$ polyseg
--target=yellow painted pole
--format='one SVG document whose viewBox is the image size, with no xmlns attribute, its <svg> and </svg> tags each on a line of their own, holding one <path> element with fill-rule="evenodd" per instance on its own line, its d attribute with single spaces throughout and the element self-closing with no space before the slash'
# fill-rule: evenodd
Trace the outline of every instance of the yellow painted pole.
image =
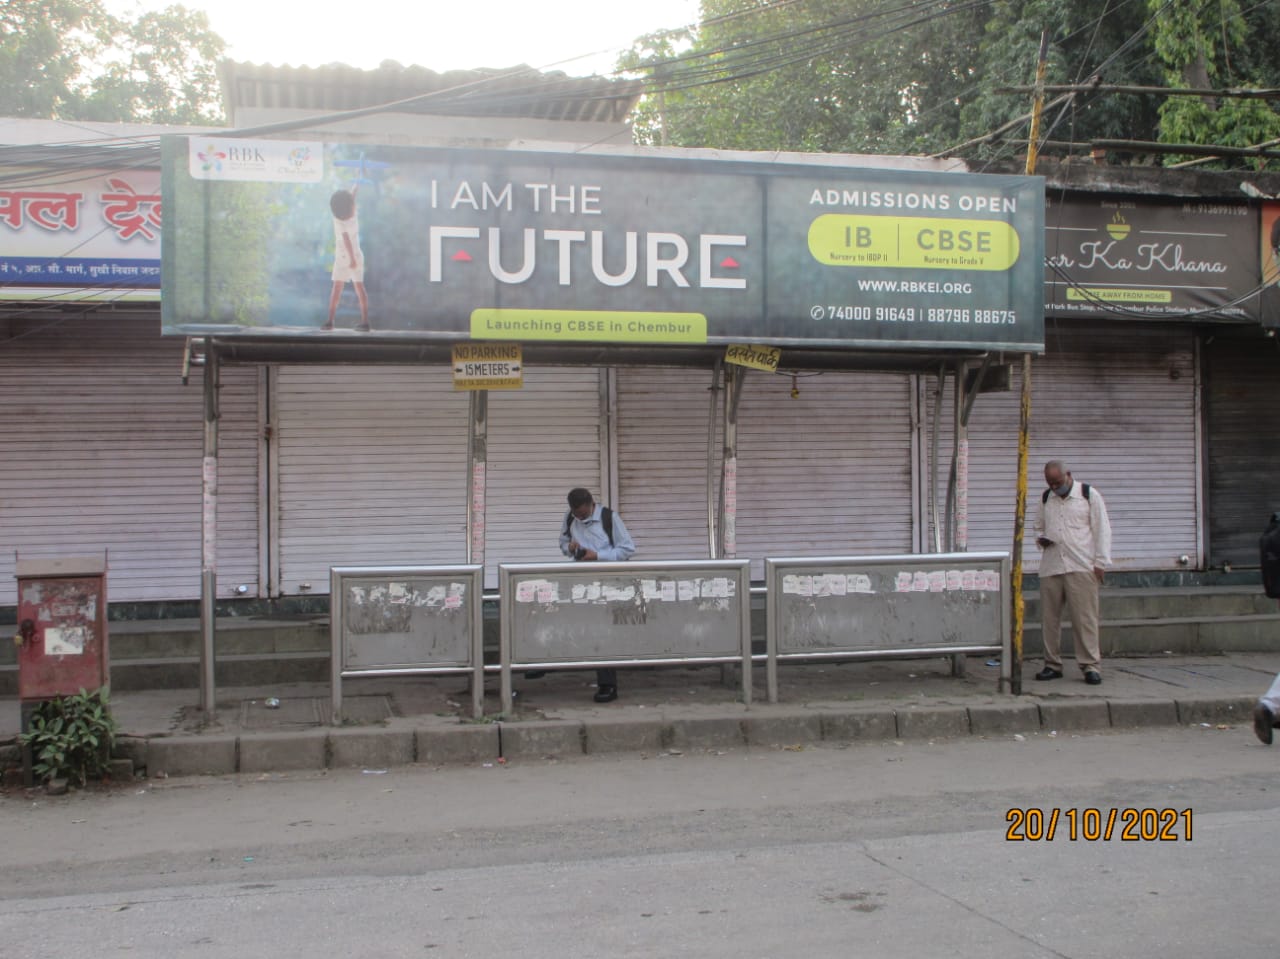
<svg viewBox="0 0 1280 959">
<path fill-rule="evenodd" d="M 1023 546 L 1027 497 L 1031 398 L 1031 353 L 1024 353 L 1022 359 L 1019 436 L 1018 441 L 1018 470 L 1011 569 L 1012 635 L 1011 639 L 1010 692 L 1016 696 L 1022 693 L 1024 613 L 1023 578 Z M 1025 171 L 1028 176 L 1035 173 L 1043 107 L 1048 45 L 1048 31 L 1042 31 L 1036 74 L 1034 104 Z"/>
</svg>

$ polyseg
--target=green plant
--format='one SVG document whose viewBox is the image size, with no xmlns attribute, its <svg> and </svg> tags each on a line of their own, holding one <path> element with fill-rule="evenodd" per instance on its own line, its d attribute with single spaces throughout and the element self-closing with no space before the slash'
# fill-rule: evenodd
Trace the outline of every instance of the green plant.
<svg viewBox="0 0 1280 959">
<path fill-rule="evenodd" d="M 77 694 L 55 698 L 41 703 L 32 715 L 29 731 L 21 737 L 22 745 L 32 750 L 34 772 L 44 781 L 57 778 L 65 778 L 83 786 L 88 778 L 101 776 L 106 769 L 117 728 L 116 722 L 109 712 L 109 689 L 105 686 L 91 694 L 82 689 Z"/>
</svg>

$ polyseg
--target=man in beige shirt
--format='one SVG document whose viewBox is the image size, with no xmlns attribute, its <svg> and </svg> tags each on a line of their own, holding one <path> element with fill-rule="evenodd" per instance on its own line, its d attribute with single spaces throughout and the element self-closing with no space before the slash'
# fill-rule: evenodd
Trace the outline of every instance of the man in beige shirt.
<svg viewBox="0 0 1280 959">
<path fill-rule="evenodd" d="M 1076 661 L 1089 685 L 1100 685 L 1099 587 L 1110 564 L 1111 531 L 1105 504 L 1101 495 L 1087 484 L 1075 482 L 1061 460 L 1051 460 L 1043 470 L 1048 489 L 1042 497 L 1035 528 L 1042 555 L 1039 571 L 1044 667 L 1034 678 L 1045 681 L 1062 678 L 1061 639 L 1062 610 L 1065 604 L 1075 633 Z"/>
</svg>

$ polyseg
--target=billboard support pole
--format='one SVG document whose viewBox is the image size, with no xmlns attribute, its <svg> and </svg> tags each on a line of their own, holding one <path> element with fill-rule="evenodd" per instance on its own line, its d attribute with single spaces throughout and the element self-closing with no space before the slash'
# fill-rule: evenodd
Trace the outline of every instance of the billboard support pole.
<svg viewBox="0 0 1280 959">
<path fill-rule="evenodd" d="M 219 395 L 220 364 L 218 351 L 213 341 L 209 341 L 205 351 L 203 390 L 203 422 L 202 497 L 201 526 L 202 539 L 201 558 L 201 589 L 200 708 L 207 719 L 212 719 L 215 713 L 216 567 L 216 540 Z"/>
<path fill-rule="evenodd" d="M 717 358 L 713 370 L 712 384 L 709 391 L 710 401 L 708 416 L 706 483 L 707 528 L 708 534 L 708 558 L 713 559 L 719 558 L 718 510 L 716 501 L 714 484 L 716 455 L 715 437 L 717 420 L 717 405 L 719 401 L 720 380 L 723 363 L 721 358 Z"/>
<path fill-rule="evenodd" d="M 1013 620 L 1010 663 L 1002 667 L 1002 682 L 1008 676 L 1010 693 L 1020 695 L 1022 690 L 1023 637 L 1024 625 L 1023 566 L 1023 546 L 1027 497 L 1029 448 L 1029 431 L 1031 400 L 1031 353 L 1024 352 L 1022 358 L 1016 502 L 1011 560 L 1011 597 Z M 1036 90 L 1025 171 L 1029 176 L 1035 173 L 1043 107 L 1048 45 L 1048 31 L 1042 31 L 1036 74 Z"/>
<path fill-rule="evenodd" d="M 468 462 L 466 525 L 466 564 L 483 564 L 485 560 L 485 548 L 487 473 L 487 390 L 472 390 L 469 399 Z"/>
</svg>

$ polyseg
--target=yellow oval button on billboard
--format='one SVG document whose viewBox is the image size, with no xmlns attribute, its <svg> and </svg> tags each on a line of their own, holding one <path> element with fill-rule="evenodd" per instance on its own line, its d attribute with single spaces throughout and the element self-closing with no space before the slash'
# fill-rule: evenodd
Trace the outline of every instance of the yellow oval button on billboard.
<svg viewBox="0 0 1280 959">
<path fill-rule="evenodd" d="M 995 220 L 960 219 L 867 215 L 823 214 L 810 223 L 808 245 L 812 256 L 823 265 L 856 267 L 991 271 L 1006 271 L 1015 264 L 1020 254 L 1020 238 L 1011 224 Z"/>
</svg>

